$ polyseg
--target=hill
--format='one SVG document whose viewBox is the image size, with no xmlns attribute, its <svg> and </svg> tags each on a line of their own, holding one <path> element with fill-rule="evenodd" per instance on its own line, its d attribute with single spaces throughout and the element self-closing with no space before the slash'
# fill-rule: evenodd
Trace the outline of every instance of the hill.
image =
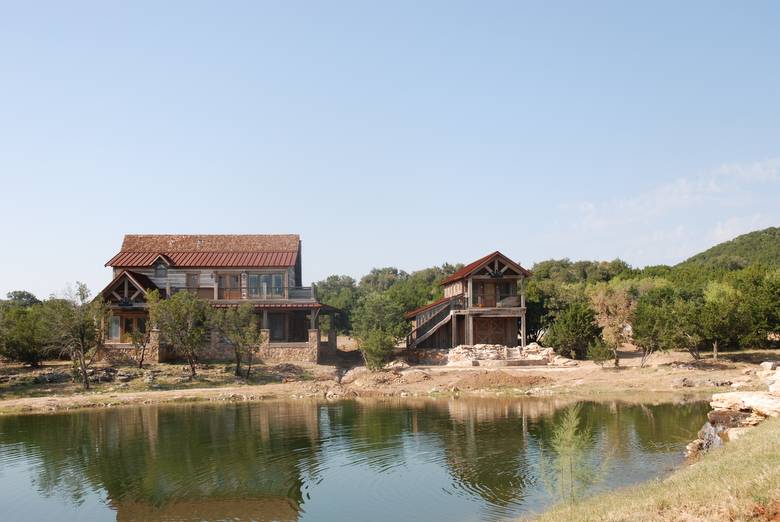
<svg viewBox="0 0 780 522">
<path fill-rule="evenodd" d="M 771 227 L 766 229 L 752 232 L 739 236 L 732 240 L 721 243 L 678 264 L 674 268 L 700 268 L 706 270 L 732 270 L 739 269 L 754 263 L 760 263 L 772 267 L 780 267 L 780 227 Z"/>
</svg>

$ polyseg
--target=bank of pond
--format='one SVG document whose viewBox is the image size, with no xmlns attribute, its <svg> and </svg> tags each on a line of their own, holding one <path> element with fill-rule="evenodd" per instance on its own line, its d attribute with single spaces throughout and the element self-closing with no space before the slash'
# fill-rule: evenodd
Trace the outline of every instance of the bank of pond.
<svg viewBox="0 0 780 522">
<path fill-rule="evenodd" d="M 129 407 L 58 414 L 0 417 L 0 490 L 5 520 L 355 520 L 504 520 L 540 512 L 565 499 L 563 489 L 580 488 L 582 497 L 662 476 L 683 463 L 683 450 L 704 423 L 709 406 L 706 401 L 637 405 L 618 401 L 573 403 L 562 399 L 502 399 L 421 399 L 335 402 L 287 401 L 214 405 L 202 404 Z M 561 475 L 560 460 L 568 450 L 561 443 L 562 427 L 576 414 L 575 442 L 579 467 L 593 471 L 586 477 Z"/>
</svg>

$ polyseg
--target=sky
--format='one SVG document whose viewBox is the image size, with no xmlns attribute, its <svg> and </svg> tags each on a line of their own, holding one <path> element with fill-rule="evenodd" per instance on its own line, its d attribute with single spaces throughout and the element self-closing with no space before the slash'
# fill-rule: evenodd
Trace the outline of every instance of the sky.
<svg viewBox="0 0 780 522">
<path fill-rule="evenodd" d="M 304 284 L 337 273 L 360 277 L 373 267 L 394 266 L 410 271 L 447 262 L 468 262 L 496 249 L 526 265 L 548 258 L 623 259 L 635 266 L 676 263 L 715 244 L 752 230 L 780 224 L 780 2 L 659 2 L 255 1 L 81 2 L 0 2 L 0 294 L 24 288 L 43 298 L 81 280 L 98 292 L 111 278 L 103 264 L 119 250 L 124 233 L 297 233 L 302 237 Z"/>
</svg>

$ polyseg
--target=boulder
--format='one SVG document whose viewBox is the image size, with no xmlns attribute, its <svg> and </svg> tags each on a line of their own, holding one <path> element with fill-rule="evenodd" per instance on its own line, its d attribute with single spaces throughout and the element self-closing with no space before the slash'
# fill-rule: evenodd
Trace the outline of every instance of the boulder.
<svg viewBox="0 0 780 522">
<path fill-rule="evenodd" d="M 779 367 L 779 363 L 776 361 L 767 361 L 760 363 L 760 367 L 764 370 L 775 370 Z"/>
<path fill-rule="evenodd" d="M 353 382 L 360 377 L 371 372 L 364 366 L 358 366 L 360 367 L 355 367 L 346 372 L 341 378 L 340 381 L 341 384 L 348 384 Z"/>
<path fill-rule="evenodd" d="M 754 412 L 765 417 L 769 416 L 774 417 L 780 416 L 780 396 L 774 395 L 767 392 L 728 392 L 724 393 L 714 394 L 710 403 L 711 407 L 715 409 L 725 409 L 749 412 Z"/>
<path fill-rule="evenodd" d="M 387 363 L 383 367 L 384 370 L 396 371 L 400 371 L 405 370 L 410 368 L 409 364 L 402 360 L 398 359 Z"/>
<path fill-rule="evenodd" d="M 695 382 L 687 377 L 681 377 L 673 380 L 672 385 L 674 387 L 693 387 L 695 386 Z"/>
</svg>

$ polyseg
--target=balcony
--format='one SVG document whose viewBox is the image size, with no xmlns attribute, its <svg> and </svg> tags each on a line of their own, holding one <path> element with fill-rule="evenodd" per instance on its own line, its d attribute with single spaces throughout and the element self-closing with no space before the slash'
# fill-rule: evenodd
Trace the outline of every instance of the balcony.
<svg viewBox="0 0 780 522">
<path fill-rule="evenodd" d="M 260 287 L 218 288 L 217 293 L 217 300 L 234 301 L 240 300 L 257 301 L 304 301 L 308 302 L 316 300 L 316 293 L 314 287 Z M 180 291 L 185 291 L 204 299 L 214 300 L 214 287 L 186 287 L 182 288 L 173 288 L 172 293 Z"/>
</svg>

